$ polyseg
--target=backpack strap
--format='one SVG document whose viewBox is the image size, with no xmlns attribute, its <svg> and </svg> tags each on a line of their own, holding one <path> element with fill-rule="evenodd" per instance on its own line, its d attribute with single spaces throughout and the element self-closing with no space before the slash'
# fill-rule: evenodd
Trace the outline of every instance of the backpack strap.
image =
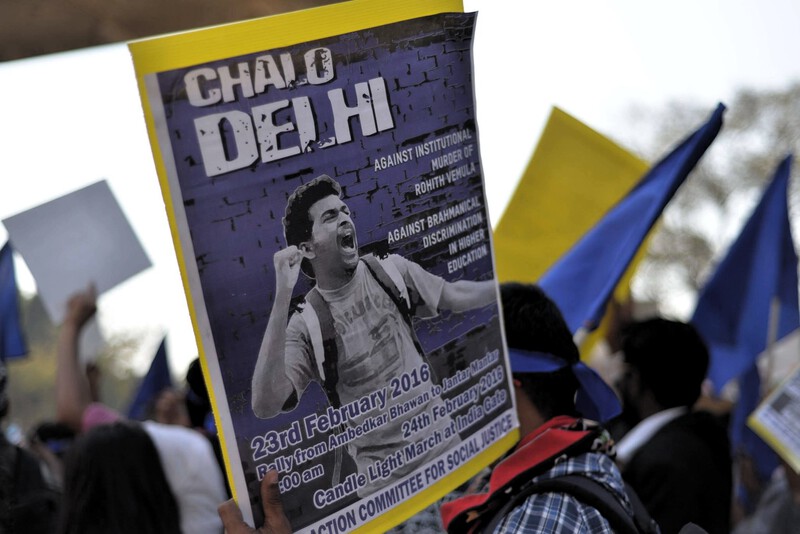
<svg viewBox="0 0 800 534">
<path fill-rule="evenodd" d="M 341 404 L 336 388 L 338 381 L 338 355 L 344 350 L 340 336 L 336 332 L 329 305 L 325 301 L 315 286 L 307 293 L 305 300 L 308 305 L 302 312 L 302 316 L 308 328 L 317 369 L 323 383 L 323 387 L 332 406 L 337 409 Z M 408 326 L 415 347 L 419 353 L 424 354 L 412 323 L 413 309 L 409 291 L 398 269 L 390 261 L 384 266 L 372 253 L 360 257 L 371 275 L 400 311 L 401 315 Z"/>
<path fill-rule="evenodd" d="M 655 524 L 650 517 L 634 519 L 623 506 L 610 490 L 597 481 L 581 475 L 567 475 L 530 483 L 524 487 L 503 506 L 497 512 L 482 531 L 490 534 L 496 529 L 508 513 L 521 504 L 531 495 L 545 493 L 563 493 L 573 497 L 582 503 L 596 509 L 608 522 L 612 529 L 618 534 L 636 534 L 658 532 L 657 527 L 653 530 Z M 644 529 L 640 529 L 639 522 L 644 522 Z M 642 506 L 642 510 L 634 513 L 646 512 Z"/>
<path fill-rule="evenodd" d="M 640 532 L 648 534 L 660 534 L 660 529 L 657 523 L 650 515 L 643 503 L 634 489 L 629 483 L 625 482 L 625 489 L 629 502 L 631 503 L 634 514 L 634 521 Z"/>
<path fill-rule="evenodd" d="M 411 337 L 416 348 L 419 354 L 424 354 L 423 350 L 415 331 L 412 320 L 414 312 L 414 306 L 407 287 L 400 273 L 391 261 L 387 261 L 385 266 L 379 261 L 377 257 L 371 254 L 360 257 L 376 281 L 391 299 L 401 313 L 401 315 L 408 326 Z"/>
<path fill-rule="evenodd" d="M 301 308 L 300 314 L 306 325 L 310 338 L 311 346 L 311 350 L 313 354 L 312 359 L 316 366 L 319 377 L 324 381 L 325 375 L 323 363 L 324 361 L 324 348 L 323 337 L 321 333 L 322 329 L 320 323 L 318 314 L 315 308 L 321 307 L 325 303 L 319 303 L 317 298 L 311 295 L 316 292 L 316 288 L 312 288 L 305 297 L 305 301 L 306 305 Z"/>
<path fill-rule="evenodd" d="M 390 260 L 382 262 L 373 254 L 367 254 L 361 258 L 375 279 L 386 292 L 402 300 L 402 306 L 405 307 L 409 314 L 413 315 L 413 305 L 410 298 L 409 289 L 396 265 Z"/>
<path fill-rule="evenodd" d="M 323 382 L 323 387 L 332 406 L 337 409 L 341 404 L 336 387 L 338 380 L 338 356 L 343 350 L 342 342 L 335 330 L 333 318 L 329 307 L 315 287 L 306 296 L 306 301 L 310 306 L 316 317 L 307 322 L 312 340 L 312 346 L 318 369 Z M 321 336 L 321 340 L 314 340 L 318 331 Z M 315 320 L 320 328 L 313 328 Z M 304 319 L 310 319 L 310 314 L 304 315 Z M 323 349 L 320 351 L 318 345 Z"/>
<path fill-rule="evenodd" d="M 307 293 L 305 299 L 308 306 L 301 313 L 311 337 L 312 349 L 318 372 L 323 382 L 323 388 L 332 407 L 337 408 L 341 406 L 341 401 L 335 386 L 338 381 L 338 353 L 343 349 L 340 337 L 336 334 L 333 319 L 329 307 L 315 287 Z M 334 466 L 331 479 L 332 487 L 340 482 L 343 457 L 343 453 L 341 447 L 335 449 Z"/>
</svg>

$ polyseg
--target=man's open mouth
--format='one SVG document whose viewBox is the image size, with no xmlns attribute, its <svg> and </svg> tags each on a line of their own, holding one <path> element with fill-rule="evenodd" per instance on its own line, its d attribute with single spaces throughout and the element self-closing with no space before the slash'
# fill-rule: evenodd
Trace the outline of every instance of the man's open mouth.
<svg viewBox="0 0 800 534">
<path fill-rule="evenodd" d="M 352 228 L 349 228 L 340 234 L 340 243 L 341 247 L 345 250 L 355 250 L 356 247 L 355 236 L 354 232 Z"/>
</svg>

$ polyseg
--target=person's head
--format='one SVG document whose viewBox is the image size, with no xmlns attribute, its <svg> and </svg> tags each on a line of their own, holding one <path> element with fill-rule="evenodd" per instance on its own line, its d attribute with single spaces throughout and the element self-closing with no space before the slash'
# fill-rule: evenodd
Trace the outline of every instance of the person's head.
<svg viewBox="0 0 800 534">
<path fill-rule="evenodd" d="M 28 438 L 29 443 L 43 446 L 57 458 L 62 460 L 76 437 L 75 432 L 69 425 L 59 422 L 45 421 L 35 426 L 30 432 Z"/>
<path fill-rule="evenodd" d="M 619 387 L 627 410 L 636 410 L 639 420 L 649 414 L 641 411 L 649 412 L 676 407 L 690 407 L 698 400 L 708 368 L 709 354 L 706 344 L 693 326 L 687 323 L 659 318 L 629 324 L 622 330 L 622 350 L 627 369 Z M 654 407 L 643 406 L 642 402 L 648 403 Z"/>
<path fill-rule="evenodd" d="M 558 415 L 576 415 L 575 398 L 578 382 L 570 366 L 579 361 L 579 352 L 573 341 L 571 333 L 558 307 L 538 286 L 512 282 L 501 284 L 501 297 L 506 338 L 509 348 L 550 354 L 564 361 L 568 365 L 553 372 L 543 373 L 519 372 L 512 361 L 512 373 L 515 381 L 536 408 L 543 419 L 547 420 Z"/>
<path fill-rule="evenodd" d="M 145 430 L 135 422 L 119 422 L 98 426 L 77 438 L 66 457 L 63 497 L 59 531 L 63 533 L 177 533 L 181 531 L 178 505 L 166 479 L 157 450 Z"/>
<path fill-rule="evenodd" d="M 192 427 L 197 428 L 204 427 L 211 412 L 211 404 L 203 375 L 199 358 L 195 358 L 189 366 L 186 375 L 187 390 L 186 393 L 186 403 Z"/>
<path fill-rule="evenodd" d="M 169 387 L 163 389 L 158 393 L 150 404 L 149 411 L 150 418 L 159 423 L 187 427 L 191 427 L 191 422 L 185 393 L 175 388 Z"/>
<path fill-rule="evenodd" d="M 321 175 L 308 183 L 300 186 L 289 196 L 283 221 L 285 238 L 288 245 L 298 246 L 303 255 L 302 271 L 313 278 L 315 269 L 355 268 L 358 262 L 358 247 L 355 227 L 351 218 L 349 208 L 341 199 L 341 186 L 327 175 Z"/>
</svg>

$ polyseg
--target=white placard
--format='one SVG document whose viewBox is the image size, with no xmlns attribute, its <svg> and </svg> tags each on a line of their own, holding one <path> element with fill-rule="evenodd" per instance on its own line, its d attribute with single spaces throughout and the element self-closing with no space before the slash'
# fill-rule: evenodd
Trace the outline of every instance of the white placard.
<svg viewBox="0 0 800 534">
<path fill-rule="evenodd" d="M 150 266 L 150 261 L 105 180 L 104 180 L 3 220 L 14 248 L 24 259 L 36 282 L 39 295 L 53 323 L 60 324 L 63 320 L 68 299 L 73 294 L 93 283 L 99 295 Z"/>
</svg>

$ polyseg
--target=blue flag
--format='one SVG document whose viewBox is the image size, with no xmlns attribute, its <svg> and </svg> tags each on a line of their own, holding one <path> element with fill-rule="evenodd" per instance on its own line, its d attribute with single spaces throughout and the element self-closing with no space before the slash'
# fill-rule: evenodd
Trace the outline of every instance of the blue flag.
<svg viewBox="0 0 800 534">
<path fill-rule="evenodd" d="M 762 400 L 760 376 L 755 362 L 739 378 L 739 397 L 734 408 L 730 423 L 730 438 L 732 451 L 736 455 L 745 455 L 752 460 L 756 475 L 762 483 L 766 483 L 780 463 L 777 453 L 766 443 L 746 424 L 749 416 L 758 406 Z M 752 513 L 757 503 L 757 495 L 751 495 L 747 487 L 739 482 L 736 488 L 736 496 L 745 508 L 746 512 Z"/>
<path fill-rule="evenodd" d="M 779 165 L 772 180 L 750 218 L 711 278 L 700 293 L 692 321 L 709 346 L 711 357 L 708 377 L 719 391 L 729 380 L 740 376 L 751 367 L 757 358 L 767 347 L 771 320 L 777 327 L 774 342 L 799 328 L 797 258 L 790 229 L 787 196 L 792 156 L 788 156 Z"/>
<path fill-rule="evenodd" d="M 152 361 L 150 368 L 141 383 L 135 397 L 128 410 L 128 418 L 135 420 L 144 420 L 147 416 L 147 409 L 150 402 L 155 400 L 156 396 L 163 390 L 172 387 L 172 381 L 167 358 L 165 340 L 163 339 Z"/>
<path fill-rule="evenodd" d="M 798 306 L 797 258 L 791 234 L 787 198 L 792 156 L 788 156 L 779 165 L 772 180 L 740 234 L 699 296 L 692 322 L 708 343 L 711 355 L 709 378 L 718 390 L 731 379 L 739 378 L 739 397 L 731 419 L 731 445 L 735 453 L 749 456 L 761 481 L 767 481 L 779 462 L 774 451 L 746 425 L 747 418 L 761 401 L 761 386 L 756 360 L 771 342 L 777 341 L 800 327 L 800 312 Z M 736 495 L 747 509 L 752 510 L 755 497 L 748 494 L 745 487 L 739 486 Z"/>
<path fill-rule="evenodd" d="M 23 356 L 27 354 L 27 348 L 21 325 L 18 303 L 18 296 L 11 244 L 7 242 L 0 251 L 0 359 L 4 361 L 8 358 L 14 358 Z"/>
<path fill-rule="evenodd" d="M 591 331 L 597 327 L 605 312 L 606 305 L 614 290 L 640 246 L 666 205 L 717 135 L 722 125 L 722 117 L 725 107 L 720 103 L 707 122 L 682 142 L 670 153 L 654 166 L 620 202 L 614 207 L 541 277 L 538 284 L 558 305 L 573 335 L 580 329 Z"/>
</svg>

